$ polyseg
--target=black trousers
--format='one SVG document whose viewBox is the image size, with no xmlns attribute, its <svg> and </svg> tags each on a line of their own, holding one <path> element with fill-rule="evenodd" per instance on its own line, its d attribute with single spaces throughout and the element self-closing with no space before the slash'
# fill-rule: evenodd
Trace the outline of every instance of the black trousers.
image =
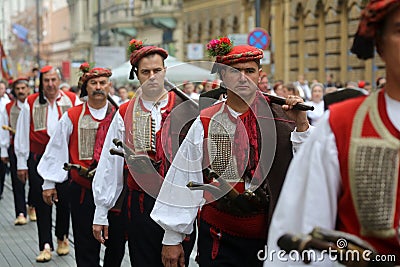
<svg viewBox="0 0 400 267">
<path fill-rule="evenodd" d="M 109 233 L 109 239 L 105 243 L 106 248 L 105 251 L 103 263 L 103 267 L 112 267 L 121 266 L 121 264 L 125 254 L 125 247 L 127 239 L 127 200 L 127 196 L 125 196 L 124 203 L 120 212 L 108 211 Z"/>
<path fill-rule="evenodd" d="M 0 160 L 0 198 L 1 200 L 2 196 L 4 190 L 4 187 L 6 171 L 7 166 Z"/>
<path fill-rule="evenodd" d="M 222 266 L 227 267 L 242 267 L 246 266 L 253 267 L 263 267 L 263 261 L 259 260 L 257 256 L 259 251 L 265 249 L 266 239 L 250 239 L 233 236 L 214 228 L 212 231 L 212 226 L 201 219 L 199 221 L 198 250 L 199 259 L 198 260 L 199 266 L 204 267 L 218 267 Z M 214 250 L 214 259 L 212 256 Z M 215 233 L 219 233 L 219 235 L 215 235 Z"/>
<path fill-rule="evenodd" d="M 47 205 L 43 200 L 42 195 L 42 191 L 43 178 L 37 173 L 37 166 L 40 160 L 41 155 L 30 153 L 28 161 L 29 182 L 30 190 L 32 190 L 32 200 L 33 204 L 36 209 L 39 244 L 39 250 L 42 251 L 47 242 L 53 250 L 54 247 L 52 240 L 52 233 L 51 229 L 52 223 L 52 206 Z M 65 181 L 64 183 L 58 184 L 56 186 L 58 197 L 58 201 L 56 204 L 56 220 L 55 235 L 59 240 L 63 240 L 64 236 L 68 237 L 69 229 L 70 212 L 68 191 L 69 181 Z"/>
<path fill-rule="evenodd" d="M 130 214 L 128 213 L 129 220 L 128 229 L 128 237 L 130 258 L 132 266 L 163 267 L 161 259 L 162 241 L 164 234 L 164 230 L 155 222 L 151 219 L 150 214 L 155 203 L 155 199 L 144 192 L 139 192 L 134 190 L 129 192 L 130 202 Z M 183 245 L 185 253 L 185 261 L 187 267 L 189 263 L 189 258 L 195 242 L 196 232 L 194 231 L 191 235 L 189 240 L 183 242 Z"/>
<path fill-rule="evenodd" d="M 25 192 L 25 185 L 17 176 L 17 159 L 14 150 L 13 146 L 10 146 L 8 150 L 9 159 L 10 165 L 10 169 L 12 185 L 14 200 L 15 211 L 15 215 L 16 217 L 21 213 L 23 213 L 26 218 L 27 214 Z M 28 195 L 28 204 L 32 206 L 32 196 L 31 191 L 29 188 Z"/>
<path fill-rule="evenodd" d="M 100 244 L 94 237 L 92 229 L 95 208 L 92 191 L 87 189 L 72 181 L 69 189 L 70 195 L 71 213 L 75 250 L 75 258 L 78 267 L 91 267 L 100 266 Z"/>
</svg>

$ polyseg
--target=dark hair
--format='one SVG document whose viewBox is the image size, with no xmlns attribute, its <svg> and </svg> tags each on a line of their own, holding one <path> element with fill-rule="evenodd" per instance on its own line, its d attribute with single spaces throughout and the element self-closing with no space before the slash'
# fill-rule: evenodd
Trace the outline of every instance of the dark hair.
<svg viewBox="0 0 400 267">
<path fill-rule="evenodd" d="M 289 83 L 285 84 L 282 86 L 286 88 L 288 92 L 293 92 L 294 95 L 296 92 L 296 88 L 293 83 Z"/>
<path fill-rule="evenodd" d="M 80 89 L 79 90 L 78 86 L 74 85 L 75 86 L 71 86 L 69 90 L 69 91 L 74 93 L 78 93 Z"/>
<path fill-rule="evenodd" d="M 283 82 L 282 81 L 278 81 L 274 83 L 276 84 L 273 85 L 273 89 L 274 91 L 281 85 L 283 85 Z"/>
<path fill-rule="evenodd" d="M 286 86 L 288 93 L 292 95 L 298 95 L 300 94 L 298 88 L 293 85 L 294 84 L 290 84 Z"/>
<path fill-rule="evenodd" d="M 121 86 L 117 89 L 118 93 L 120 89 L 124 89 L 128 92 L 129 91 L 127 87 L 125 86 Z"/>
<path fill-rule="evenodd" d="M 376 79 L 376 86 L 379 86 L 380 85 L 380 81 L 383 79 L 385 79 L 385 77 L 381 77 L 383 76 L 379 77 Z"/>
</svg>

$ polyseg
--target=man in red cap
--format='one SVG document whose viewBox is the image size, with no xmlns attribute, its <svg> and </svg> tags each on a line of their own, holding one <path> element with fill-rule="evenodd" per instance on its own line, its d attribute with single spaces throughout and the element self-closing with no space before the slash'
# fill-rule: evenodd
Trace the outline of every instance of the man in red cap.
<svg viewBox="0 0 400 267">
<path fill-rule="evenodd" d="M 30 91 L 29 84 L 29 77 L 19 77 L 12 83 L 13 92 L 16 98 L 16 99 L 7 104 L 5 108 L 5 112 L 3 114 L 3 120 L 1 125 L 8 126 L 8 130 L 2 130 L 1 141 L 1 159 L 5 164 L 9 162 L 10 166 L 11 178 L 14 198 L 15 212 L 16 219 L 14 223 L 16 225 L 23 225 L 27 223 L 27 203 L 25 197 L 25 184 L 17 178 L 17 163 L 14 148 L 14 138 L 17 120 L 20 112 Z M 29 214 L 28 212 L 31 221 L 35 221 L 36 217 L 35 210 L 32 204 L 31 190 L 30 189 L 28 194 Z"/>
<path fill-rule="evenodd" d="M 386 84 L 383 89 L 366 96 L 355 98 L 330 106 L 314 132 L 296 155 L 290 166 L 269 231 L 268 250 L 275 250 L 277 240 L 285 233 L 307 234 L 315 227 L 339 230 L 356 236 L 367 242 L 379 253 L 385 255 L 367 259 L 358 252 L 359 260 L 369 260 L 375 266 L 376 261 L 390 260 L 387 266 L 400 265 L 400 184 L 399 180 L 400 114 L 400 0 L 373 0 L 368 3 L 362 13 L 359 27 L 354 40 L 352 51 L 361 59 L 368 59 L 374 57 L 374 45 L 386 66 Z M 287 266 L 291 263 L 269 258 L 265 266 Z M 326 262 L 323 266 L 337 266 L 330 262 Z M 368 253 L 367 257 L 372 257 L 373 253 Z M 331 261 L 333 255 L 328 255 Z"/>
<path fill-rule="evenodd" d="M 64 163 L 69 163 L 89 170 L 93 161 L 96 147 L 103 147 L 104 138 L 96 139 L 99 129 L 106 133 L 117 108 L 108 102 L 107 98 L 111 84 L 109 78 L 112 74 L 109 69 L 99 68 L 87 69 L 83 67 L 84 71 L 82 78 L 81 97 L 87 97 L 87 102 L 71 108 L 63 115 L 58 123 L 54 134 L 48 144 L 37 169 L 44 180 L 43 186 L 43 199 L 50 206 L 59 199 L 55 184 L 64 182 L 68 180 L 68 172 L 63 170 Z M 92 178 L 88 172 L 81 172 L 75 168 L 70 171 L 71 182 L 69 186 L 69 193 L 75 250 L 75 259 L 78 266 L 100 266 L 100 244 L 92 235 L 92 224 L 95 206 L 93 201 L 92 186 Z"/>
<path fill-rule="evenodd" d="M 93 223 L 93 229 L 94 235 L 99 242 L 103 243 L 110 239 L 113 234 L 109 225 L 107 214 L 115 204 L 125 185 L 127 183 L 128 194 L 123 211 L 127 220 L 128 238 L 131 266 L 162 266 L 161 258 L 157 256 L 161 254 L 161 242 L 164 232 L 149 216 L 165 174 L 170 164 L 169 160 L 174 156 L 180 136 L 185 130 L 184 124 L 190 121 L 181 122 L 191 113 L 196 112 L 195 108 L 175 110 L 177 106 L 185 101 L 182 97 L 164 87 L 164 81 L 166 68 L 164 62 L 168 55 L 167 50 L 154 46 L 144 46 L 142 41 L 132 39 L 129 45 L 131 69 L 130 76 L 131 80 L 136 75 L 141 85 L 141 93 L 126 103 L 121 105 L 119 111 L 114 118 L 107 135 L 93 183 L 93 191 L 96 208 Z M 124 150 L 128 163 L 121 157 L 110 155 L 109 150 L 116 147 L 111 143 L 115 137 L 127 144 Z M 148 164 L 143 167 L 137 162 L 131 162 L 130 151 L 142 156 Z M 185 242 L 188 246 L 189 256 L 193 242 Z M 150 160 L 159 164 L 151 165 Z M 189 240 L 194 242 L 194 236 Z"/>
<path fill-rule="evenodd" d="M 42 195 L 42 187 L 43 179 L 37 172 L 37 166 L 45 150 L 47 144 L 50 138 L 55 132 L 56 126 L 59 119 L 68 109 L 76 104 L 77 99 L 74 93 L 60 91 L 59 88 L 61 77 L 59 70 L 51 66 L 46 66 L 41 69 L 40 78 L 39 92 L 28 96 L 27 102 L 23 107 L 17 121 L 16 132 L 14 143 L 15 151 L 17 159 L 17 176 L 24 184 L 29 177 L 29 185 L 32 191 L 32 200 L 36 210 L 40 253 L 36 259 L 37 262 L 45 262 L 51 260 L 51 250 L 53 250 L 53 244 L 51 231 L 52 219 L 52 207 L 48 206 L 43 200 Z M 59 255 L 65 255 L 69 253 L 68 239 L 69 219 L 69 210 L 68 201 L 63 201 L 67 198 L 59 198 L 63 200 L 57 203 L 56 228 L 55 232 L 58 240 L 58 246 L 57 251 Z M 64 194 L 67 187 L 67 181 L 66 183 L 58 185 Z"/>
<path fill-rule="evenodd" d="M 7 84 L 5 81 L 1 80 L 0 81 L 0 113 L 6 112 L 5 111 L 5 107 L 10 101 L 10 99 L 7 93 Z M 0 162 L 0 199 L 1 201 L 4 187 L 5 178 L 6 174 L 6 164 L 4 164 L 1 160 Z"/>
<path fill-rule="evenodd" d="M 262 261 L 257 258 L 257 252 L 265 246 L 267 234 L 268 223 L 281 187 L 287 168 L 292 157 L 292 144 L 289 139 L 300 141 L 308 135 L 309 125 L 304 111 L 287 111 L 292 119 L 287 117 L 281 106 L 270 103 L 257 87 L 261 71 L 260 63 L 263 53 L 260 49 L 246 45 L 232 46 L 231 41 L 226 37 L 211 41 L 208 45 L 209 54 L 217 57 L 212 71 L 219 74 L 222 81 L 221 86 L 228 88 L 227 99 L 201 111 L 199 116 L 193 124 L 167 174 L 151 216 L 159 224 L 165 229 L 162 254 L 163 266 L 182 266 L 184 254 L 181 244 L 183 237 L 193 231 L 193 222 L 199 210 L 198 261 L 200 266 L 262 266 Z M 287 110 L 303 100 L 299 97 L 291 96 L 283 108 Z M 207 192 L 198 191 L 192 192 L 185 186 L 190 182 L 189 186 L 200 186 Z M 247 199 L 246 194 L 256 197 Z"/>
</svg>

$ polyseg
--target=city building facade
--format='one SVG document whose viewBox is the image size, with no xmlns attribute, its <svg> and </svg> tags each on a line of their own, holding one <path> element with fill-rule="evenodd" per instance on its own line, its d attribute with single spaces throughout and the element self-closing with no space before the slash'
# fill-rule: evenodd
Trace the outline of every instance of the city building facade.
<svg viewBox="0 0 400 267">
<path fill-rule="evenodd" d="M 141 39 L 147 44 L 162 46 L 180 61 L 208 60 L 205 45 L 209 40 L 221 36 L 232 36 L 238 44 L 246 41 L 246 36 L 259 25 L 270 34 L 270 45 L 265 52 L 270 56 L 263 67 L 272 80 L 296 81 L 299 75 L 304 75 L 308 81 L 317 80 L 324 82 L 328 74 L 340 82 L 363 80 L 373 82 L 378 77 L 384 74 L 383 64 L 378 56 L 374 60 L 361 61 L 349 52 L 356 31 L 361 10 L 366 4 L 365 0 L 210 0 L 40 0 L 33 1 L 23 0 L 14 1 L 2 0 L 4 4 L 1 13 L 2 40 L 7 54 L 12 58 L 14 69 L 17 64 L 19 69 L 36 62 L 39 55 L 42 63 L 47 63 L 70 69 L 70 80 L 75 83 L 78 65 L 87 60 L 94 62 L 95 58 L 107 58 L 107 52 L 95 55 L 98 48 L 113 47 L 124 50 L 122 57 L 116 57 L 111 54 L 108 58 L 118 60 L 108 67 L 114 67 L 118 62 L 122 63 L 129 58 L 125 48 L 131 38 Z M 29 45 L 19 41 L 11 31 L 12 23 L 21 24 L 29 30 Z M 35 3 L 39 3 L 39 17 L 33 16 L 36 12 Z M 36 29 L 39 18 L 40 30 Z M 256 3 L 260 3 L 256 13 Z"/>
</svg>

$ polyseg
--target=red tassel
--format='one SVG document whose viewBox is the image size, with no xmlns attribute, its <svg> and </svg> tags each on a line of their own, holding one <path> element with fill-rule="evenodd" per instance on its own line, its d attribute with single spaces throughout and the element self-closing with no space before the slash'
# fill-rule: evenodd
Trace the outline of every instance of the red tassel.
<svg viewBox="0 0 400 267">
<path fill-rule="evenodd" d="M 130 222 L 131 220 L 131 204 L 132 192 L 130 189 L 129 192 L 127 205 L 128 213 L 128 218 Z"/>
<path fill-rule="evenodd" d="M 144 211 L 144 196 L 145 196 L 144 192 L 141 192 L 139 196 L 139 205 L 140 211 L 143 215 Z"/>
<path fill-rule="evenodd" d="M 82 204 L 84 200 L 85 194 L 86 189 L 82 187 L 81 190 L 80 200 L 80 204 Z"/>
<path fill-rule="evenodd" d="M 213 239 L 212 254 L 212 260 L 215 260 L 218 254 L 219 250 L 219 241 L 220 241 L 222 237 L 222 233 L 215 228 L 213 227 L 210 228 L 210 233 Z"/>
</svg>

